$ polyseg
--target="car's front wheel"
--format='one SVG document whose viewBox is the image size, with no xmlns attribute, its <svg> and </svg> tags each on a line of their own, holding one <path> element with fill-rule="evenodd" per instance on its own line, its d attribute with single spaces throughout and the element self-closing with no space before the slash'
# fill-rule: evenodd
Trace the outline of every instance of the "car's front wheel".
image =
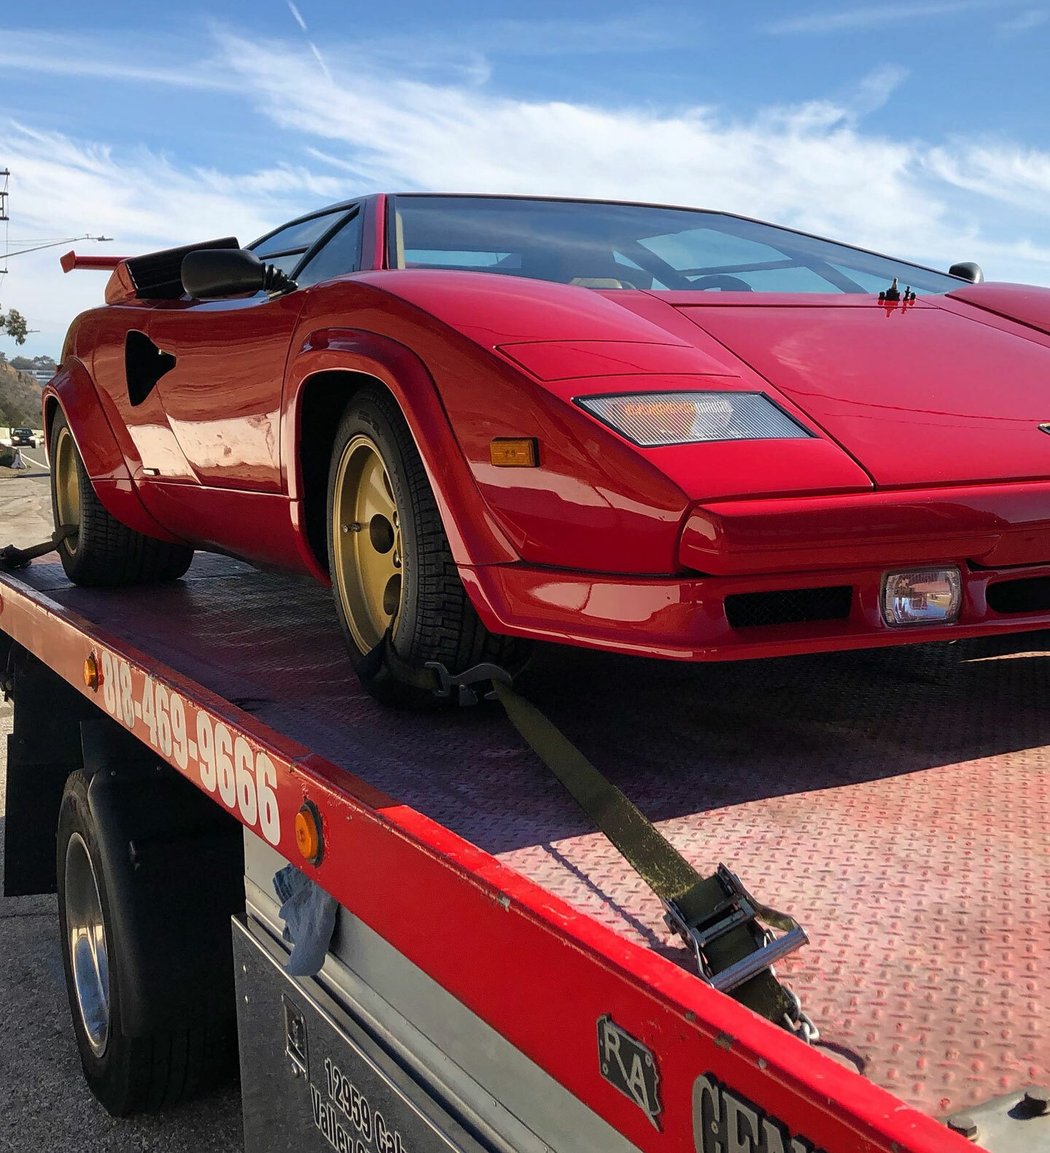
<svg viewBox="0 0 1050 1153">
<path fill-rule="evenodd" d="M 513 669 L 524 661 L 524 646 L 511 638 L 492 635 L 484 627 L 467 596 L 456 567 L 425 469 L 403 416 L 389 395 L 377 388 L 360 391 L 345 412 L 338 429 L 329 474 L 327 515 L 330 570 L 337 610 L 354 668 L 362 674 L 367 667 L 365 659 L 389 634 L 399 661 L 418 670 L 435 661 L 454 674 L 485 661 Z M 429 690 L 371 672 L 361 678 L 371 693 L 386 703 L 421 706 L 434 698 Z"/>
<path fill-rule="evenodd" d="M 187 546 L 146 536 L 124 525 L 109 514 L 95 493 L 65 416 L 60 411 L 55 417 L 51 432 L 50 452 L 52 505 L 55 528 L 70 530 L 57 547 L 66 575 L 76 584 L 87 586 L 113 586 L 174 580 L 185 572 L 192 560 L 193 550 Z"/>
</svg>

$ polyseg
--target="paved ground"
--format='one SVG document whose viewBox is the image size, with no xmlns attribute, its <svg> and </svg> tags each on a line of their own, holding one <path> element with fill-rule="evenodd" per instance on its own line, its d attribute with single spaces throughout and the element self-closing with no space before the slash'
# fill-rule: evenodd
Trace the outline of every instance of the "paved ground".
<svg viewBox="0 0 1050 1153">
<path fill-rule="evenodd" d="M 82 1153 L 160 1151 L 167 1153 L 203 1153 L 214 1150 L 226 1153 L 242 1149 L 239 1093 L 233 1088 L 164 1115 L 122 1121 L 110 1118 L 91 1096 L 82 1079 L 70 1024 L 58 944 L 55 897 L 0 898 L 0 1153 Z M 22 453 L 31 469 L 19 473 L 0 467 L 0 546 L 12 543 L 21 546 L 36 543 L 51 531 L 49 481 L 39 449 Z M 0 811 L 2 815 L 6 781 L 6 746 L 12 720 L 12 706 L 0 702 Z M 3 849 L 0 835 L 0 875 L 3 867 Z"/>
</svg>

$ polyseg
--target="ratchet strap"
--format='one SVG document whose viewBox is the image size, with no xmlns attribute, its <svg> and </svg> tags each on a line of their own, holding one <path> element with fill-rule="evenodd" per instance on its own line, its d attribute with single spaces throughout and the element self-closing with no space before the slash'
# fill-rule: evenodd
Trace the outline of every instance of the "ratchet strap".
<svg viewBox="0 0 1050 1153">
<path fill-rule="evenodd" d="M 778 981 L 771 968 L 774 962 L 808 942 L 805 932 L 794 919 L 757 903 L 723 864 L 714 875 L 702 878 L 632 802 L 585 758 L 552 722 L 502 680 L 494 680 L 492 689 L 520 734 L 664 904 L 667 924 L 692 948 L 701 978 L 767 1018 L 804 1033 L 798 998 Z M 772 935 L 771 927 L 783 931 L 782 937 Z"/>
<path fill-rule="evenodd" d="M 666 923 L 692 950 L 700 977 L 711 986 L 730 995 L 759 1014 L 800 1034 L 806 1041 L 815 1041 L 819 1033 L 802 1010 L 797 996 L 779 982 L 771 966 L 808 942 L 807 934 L 793 918 L 757 902 L 728 868 L 720 864 L 715 874 L 703 878 L 617 787 L 607 780 L 546 716 L 514 690 L 509 672 L 488 662 L 453 675 L 441 663 L 429 662 L 422 667 L 412 665 L 397 654 L 389 631 L 361 663 L 358 671 L 374 691 L 390 680 L 466 706 L 495 696 L 526 743 L 562 783 L 601 832 L 611 841 L 664 905 Z"/>
<path fill-rule="evenodd" d="M 63 540 L 78 533 L 78 525 L 65 525 L 55 531 L 49 539 L 37 545 L 22 549 L 10 544 L 0 549 L 0 570 L 13 571 L 26 567 L 32 560 L 54 551 Z"/>
</svg>

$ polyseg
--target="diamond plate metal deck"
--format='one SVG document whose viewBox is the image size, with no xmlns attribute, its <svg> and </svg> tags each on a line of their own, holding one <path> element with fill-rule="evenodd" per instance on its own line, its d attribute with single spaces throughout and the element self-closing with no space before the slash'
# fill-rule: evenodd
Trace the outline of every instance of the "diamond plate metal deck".
<svg viewBox="0 0 1050 1153">
<path fill-rule="evenodd" d="M 813 943 L 780 967 L 821 1028 L 824 1042 L 907 1102 L 939 1116 L 1050 1078 L 1050 1034 L 1042 1024 L 1050 959 L 1050 635 L 1030 634 L 1022 638 L 707 666 L 684 666 L 544 648 L 520 685 L 702 872 L 724 860 L 762 900 L 795 914 Z M 308 581 L 264 575 L 232 561 L 199 556 L 185 581 L 165 589 L 122 590 L 119 594 L 70 588 L 57 565 L 34 564 L 26 581 L 257 715 L 263 721 L 450 828 L 590 916 L 688 967 L 689 957 L 663 927 L 657 901 L 527 749 L 495 708 L 422 715 L 385 712 L 363 694 L 349 671 L 327 593 Z"/>
</svg>

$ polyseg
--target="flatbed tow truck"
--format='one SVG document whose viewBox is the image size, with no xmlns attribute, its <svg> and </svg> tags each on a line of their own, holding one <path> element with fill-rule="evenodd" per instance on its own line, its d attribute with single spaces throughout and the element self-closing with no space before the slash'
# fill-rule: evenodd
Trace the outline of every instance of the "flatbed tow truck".
<svg viewBox="0 0 1050 1153">
<path fill-rule="evenodd" d="M 652 893 L 529 750 L 496 705 L 423 714 L 385 712 L 360 691 L 348 667 L 325 591 L 313 585 L 200 553 L 184 579 L 169 586 L 113 591 L 76 589 L 47 557 L 0 577 L 0 669 L 16 709 L 9 749 L 5 889 L 13 894 L 59 890 L 63 925 L 79 967 L 68 978 L 85 1067 L 123 1052 L 184 1067 L 203 1084 L 236 1004 L 246 1149 L 412 1153 L 425 1150 L 692 1151 L 699 1153 L 945 1153 L 975 1146 L 997 1152 L 1050 1150 L 1050 1035 L 1043 1025 L 1050 951 L 1050 686 L 1045 635 L 692 667 L 554 649 L 541 651 L 520 689 L 561 726 L 702 873 L 724 860 L 768 904 L 789 910 L 809 931 L 810 945 L 777 965 L 820 1032 L 811 1045 L 704 982 Z M 318 958 L 291 964 L 274 877 L 310 879 L 299 891 L 296 952 L 321 944 Z M 53 831 L 58 827 L 63 877 L 56 877 Z"/>
</svg>

